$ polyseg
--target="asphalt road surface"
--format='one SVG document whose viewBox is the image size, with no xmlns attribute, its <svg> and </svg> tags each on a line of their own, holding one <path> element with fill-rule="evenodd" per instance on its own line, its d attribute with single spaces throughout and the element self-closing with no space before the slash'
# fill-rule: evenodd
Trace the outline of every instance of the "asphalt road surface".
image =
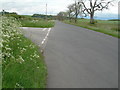
<svg viewBox="0 0 120 90">
<path fill-rule="evenodd" d="M 32 40 L 32 42 L 36 43 L 40 48 L 41 51 L 43 52 L 44 49 L 48 40 L 48 38 L 51 28 L 39 28 L 25 27 L 21 27 L 22 30 L 23 28 L 23 32 L 25 36 L 26 37 Z"/>
<path fill-rule="evenodd" d="M 56 21 L 56 23 L 55 27 L 51 29 L 33 28 L 23 28 L 25 32 L 25 36 L 29 38 L 35 43 L 41 47 L 44 47 L 44 51 L 45 61 L 47 65 L 48 69 L 48 78 L 47 87 L 50 88 L 117 88 L 118 86 L 118 39 L 101 33 L 90 30 L 75 26 L 67 24 L 62 23 L 58 21 Z M 42 44 L 44 40 L 44 44 L 42 46 Z"/>
<path fill-rule="evenodd" d="M 45 54 L 45 59 L 48 69 L 48 80 L 47 87 L 50 88 L 117 88 L 118 86 L 118 39 L 101 33 L 90 30 L 75 26 L 67 24 L 62 23 L 58 21 L 56 21 L 56 25 L 55 26 L 51 31 L 46 46 L 44 56 Z"/>
</svg>

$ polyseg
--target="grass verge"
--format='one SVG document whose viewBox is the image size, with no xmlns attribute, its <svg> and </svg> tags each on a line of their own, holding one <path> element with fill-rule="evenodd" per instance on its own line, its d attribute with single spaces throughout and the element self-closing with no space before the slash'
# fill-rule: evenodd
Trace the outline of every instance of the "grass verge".
<svg viewBox="0 0 120 90">
<path fill-rule="evenodd" d="M 68 22 L 70 21 L 68 20 L 63 21 L 68 24 L 70 24 L 78 26 L 92 30 L 106 34 L 111 35 L 111 36 L 120 38 L 120 34 L 118 34 L 120 30 L 119 31 L 118 25 L 118 21 L 114 21 L 100 20 L 96 20 L 96 23 L 95 24 L 91 24 L 89 23 L 89 19 L 78 19 L 78 22 L 76 23 L 72 22 Z"/>
<path fill-rule="evenodd" d="M 2 34 L 2 45 L 0 42 L 0 44 L 2 47 L 2 88 L 45 88 L 46 86 L 47 71 L 46 66 L 44 61 L 44 57 L 42 55 L 39 51 L 39 47 L 34 44 L 28 39 L 24 37 L 20 31 L 21 31 L 18 24 L 19 24 L 16 20 L 12 18 L 2 17 L 2 28 L 1 26 Z"/>
<path fill-rule="evenodd" d="M 26 39 L 24 36 L 20 36 L 20 38 L 15 40 L 11 42 L 11 45 L 10 45 L 13 51 L 13 54 L 15 58 L 9 58 L 7 59 L 9 62 L 8 61 L 6 65 L 3 65 L 3 86 L 1 87 L 6 88 L 45 88 L 46 86 L 46 82 L 47 72 L 44 60 L 44 58 L 40 53 L 37 46 L 33 44 L 30 40 Z"/>
</svg>

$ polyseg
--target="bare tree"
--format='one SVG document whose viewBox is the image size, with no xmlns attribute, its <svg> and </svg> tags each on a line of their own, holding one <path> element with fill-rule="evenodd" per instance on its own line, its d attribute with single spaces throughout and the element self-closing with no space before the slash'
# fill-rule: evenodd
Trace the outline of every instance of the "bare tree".
<svg viewBox="0 0 120 90">
<path fill-rule="evenodd" d="M 73 4 L 73 10 L 75 18 L 75 24 L 77 21 L 78 16 L 81 12 L 80 11 L 81 6 L 82 7 L 81 3 L 79 3 L 75 1 L 75 4 Z"/>
<path fill-rule="evenodd" d="M 71 22 L 71 20 L 73 16 L 72 11 L 73 13 L 73 5 L 72 4 L 67 7 L 68 9 L 68 11 L 67 11 L 70 22 Z"/>
<path fill-rule="evenodd" d="M 94 15 L 96 11 L 102 11 L 104 9 L 108 9 L 109 4 L 113 5 L 110 3 L 113 1 L 103 0 L 88 0 L 87 4 L 89 1 L 89 8 L 88 5 L 86 5 L 85 1 L 81 0 L 77 3 L 80 4 L 81 3 L 82 4 L 84 8 L 83 8 L 82 12 L 86 15 L 85 11 L 86 12 L 90 15 L 90 23 L 93 24 L 94 24 Z"/>
<path fill-rule="evenodd" d="M 74 5 L 75 13 L 75 22 L 76 24 L 79 13 L 79 9 L 80 11 L 78 4 L 77 5 L 76 0 Z"/>
<path fill-rule="evenodd" d="M 82 4 L 80 2 L 79 4 L 77 0 L 74 1 L 76 2 L 72 4 L 67 7 L 68 9 L 67 13 L 68 11 L 68 16 L 71 23 L 71 18 L 72 20 L 73 16 L 76 24 L 79 14 L 82 18 Z"/>
</svg>

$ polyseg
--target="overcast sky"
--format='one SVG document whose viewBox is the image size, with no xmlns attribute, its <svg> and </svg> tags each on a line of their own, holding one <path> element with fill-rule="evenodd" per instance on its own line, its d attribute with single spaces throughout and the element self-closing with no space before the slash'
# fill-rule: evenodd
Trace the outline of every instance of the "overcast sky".
<svg viewBox="0 0 120 90">
<path fill-rule="evenodd" d="M 67 6 L 75 2 L 73 1 L 75 0 L 4 0 L 0 1 L 0 7 L 1 5 L 0 10 L 4 9 L 5 11 L 12 12 L 16 12 L 21 15 L 31 15 L 35 13 L 40 14 L 45 14 L 45 7 L 47 2 L 48 8 L 48 14 L 55 15 L 59 12 L 61 11 L 65 11 L 67 10 Z M 118 0 L 115 0 L 114 2 L 114 6 L 110 6 L 109 10 L 105 10 L 101 12 L 101 11 L 96 13 L 97 16 L 111 15 L 114 16 L 112 15 L 117 15 L 118 13 Z M 88 4 L 87 1 L 86 4 Z"/>
</svg>

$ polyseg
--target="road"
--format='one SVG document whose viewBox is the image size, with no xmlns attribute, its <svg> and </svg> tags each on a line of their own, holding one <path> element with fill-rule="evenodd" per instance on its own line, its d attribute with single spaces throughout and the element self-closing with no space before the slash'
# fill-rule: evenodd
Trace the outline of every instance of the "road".
<svg viewBox="0 0 120 90">
<path fill-rule="evenodd" d="M 23 28 L 23 32 L 25 36 L 26 37 L 32 40 L 32 42 L 33 42 L 39 46 L 42 53 L 46 45 L 48 38 L 51 28 L 39 28 L 25 27 L 21 27 L 22 30 Z"/>
<path fill-rule="evenodd" d="M 50 35 L 48 36 L 47 37 L 46 42 L 44 46 L 44 51 L 45 61 L 47 65 L 48 71 L 48 78 L 47 87 L 50 88 L 117 88 L 118 86 L 118 39 L 101 33 L 90 30 L 75 26 L 67 24 L 62 23 L 58 21 L 56 21 L 56 23 L 55 27 L 51 29 L 51 33 L 49 29 L 43 30 L 44 29 L 27 28 L 23 28 L 25 32 L 25 36 L 29 38 L 35 43 L 41 47 L 42 46 L 41 44 L 42 42 L 45 38 L 48 33 Z"/>
<path fill-rule="evenodd" d="M 62 23 L 58 21 L 56 21 L 56 23 L 55 27 L 51 30 L 47 44 L 45 50 L 45 58 L 48 69 L 48 80 L 47 87 L 50 88 L 117 88 L 118 86 L 118 39 L 101 33 L 90 30 L 75 26 L 67 24 Z"/>
</svg>

